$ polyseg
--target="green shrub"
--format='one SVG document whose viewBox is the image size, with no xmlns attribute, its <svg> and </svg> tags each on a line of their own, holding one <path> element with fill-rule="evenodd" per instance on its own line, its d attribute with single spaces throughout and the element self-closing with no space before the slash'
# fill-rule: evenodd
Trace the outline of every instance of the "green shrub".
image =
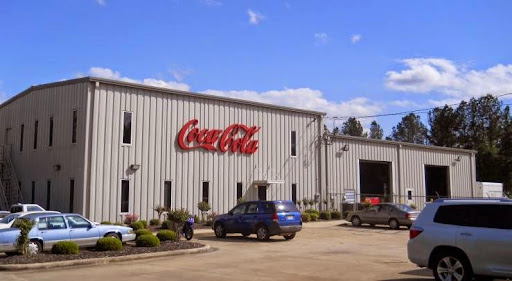
<svg viewBox="0 0 512 281">
<path fill-rule="evenodd" d="M 168 212 L 168 219 L 173 222 L 173 230 L 177 233 L 178 233 L 182 230 L 183 226 L 188 220 L 190 216 L 190 214 L 187 209 L 183 208 L 174 210 Z M 176 242 L 179 242 L 181 235 L 176 235 Z"/>
<path fill-rule="evenodd" d="M 198 217 L 200 216 L 194 216 L 194 222 L 198 224 L 201 224 L 202 222 L 202 220 Z"/>
<path fill-rule="evenodd" d="M 370 209 L 368 208 L 372 207 L 372 203 L 368 201 L 366 201 L 362 203 L 362 207 L 365 209 Z"/>
<path fill-rule="evenodd" d="M 161 241 L 175 241 L 176 237 L 176 233 L 174 231 L 170 230 L 160 230 L 157 234 L 157 238 Z"/>
<path fill-rule="evenodd" d="M 115 222 L 115 223 L 112 224 L 118 226 L 123 226 L 123 224 L 119 222 Z"/>
<path fill-rule="evenodd" d="M 160 224 L 160 219 L 151 219 L 150 221 L 150 225 L 153 226 L 159 226 Z"/>
<path fill-rule="evenodd" d="M 99 239 L 96 244 L 96 250 L 99 251 L 118 251 L 122 250 L 122 241 L 114 237 L 105 237 Z"/>
<path fill-rule="evenodd" d="M 160 240 L 155 236 L 151 234 L 152 235 L 142 235 L 137 238 L 136 239 L 136 246 L 139 247 L 156 247 L 160 245 Z"/>
<path fill-rule="evenodd" d="M 319 218 L 325 220 L 330 220 L 331 218 L 331 212 L 329 211 L 323 211 L 319 213 Z"/>
<path fill-rule="evenodd" d="M 146 229 L 140 229 L 135 231 L 136 237 L 138 237 L 142 235 L 149 235 L 147 234 L 151 235 L 153 234 L 150 230 Z"/>
<path fill-rule="evenodd" d="M 417 208 L 418 207 L 414 204 L 410 204 L 409 206 L 413 209 L 416 210 Z"/>
<path fill-rule="evenodd" d="M 162 223 L 161 228 L 164 229 L 171 229 L 172 227 L 172 222 L 168 220 L 164 220 Z"/>
<path fill-rule="evenodd" d="M 143 224 L 144 228 L 147 228 L 148 224 L 146 220 L 140 220 L 137 222 L 141 222 Z"/>
<path fill-rule="evenodd" d="M 70 241 L 60 241 L 53 245 L 52 250 L 51 249 L 52 254 L 63 255 L 79 254 L 79 247 L 77 243 Z"/>
<path fill-rule="evenodd" d="M 318 217 L 319 215 L 319 211 L 314 209 L 308 209 L 304 211 L 306 212 L 304 213 L 307 213 L 312 214 L 312 213 L 317 215 Z"/>
<path fill-rule="evenodd" d="M 349 216 L 352 211 L 344 211 L 343 214 L 343 219 L 345 219 Z"/>
<path fill-rule="evenodd" d="M 340 211 L 332 211 L 331 214 L 331 218 L 334 220 L 340 220 L 342 217 L 342 215 Z"/>
<path fill-rule="evenodd" d="M 18 236 L 15 242 L 15 246 L 19 254 L 25 255 L 29 253 L 28 244 L 29 246 L 29 240 L 28 235 L 35 223 L 35 222 L 26 218 L 18 218 L 13 222 L 12 227 L 17 228 L 20 230 L 20 234 Z"/>
<path fill-rule="evenodd" d="M 301 216 L 303 222 L 308 222 L 312 219 L 311 218 L 310 214 L 306 213 L 302 213 Z"/>
<path fill-rule="evenodd" d="M 311 221 L 317 221 L 319 217 L 319 215 L 315 213 L 310 213 Z"/>
<path fill-rule="evenodd" d="M 99 224 L 104 225 L 111 225 L 113 224 L 109 221 L 103 221 Z"/>
<path fill-rule="evenodd" d="M 207 226 L 212 226 L 213 225 L 213 221 L 210 219 L 209 219 L 205 221 L 204 225 Z"/>
<path fill-rule="evenodd" d="M 135 231 L 142 229 L 144 229 L 144 226 L 142 222 L 138 221 L 136 222 L 134 222 L 130 224 L 130 227 Z"/>
</svg>

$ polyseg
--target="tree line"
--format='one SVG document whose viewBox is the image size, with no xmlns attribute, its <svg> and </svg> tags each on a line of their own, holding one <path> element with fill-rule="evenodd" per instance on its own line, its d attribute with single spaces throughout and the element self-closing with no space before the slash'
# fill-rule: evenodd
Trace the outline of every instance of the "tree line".
<svg viewBox="0 0 512 281">
<path fill-rule="evenodd" d="M 477 151 L 476 158 L 476 176 L 478 181 L 503 182 L 505 190 L 512 191 L 512 118 L 509 106 L 505 106 L 497 97 L 489 94 L 478 98 L 473 98 L 468 101 L 461 101 L 457 107 L 447 106 L 435 108 L 428 112 L 428 127 L 422 122 L 419 115 L 412 113 L 405 115 L 397 125 L 392 128 L 392 133 L 384 139 L 421 144 L 457 148 L 469 149 Z M 369 132 L 365 132 L 360 122 L 356 118 L 350 117 L 342 124 L 341 128 L 335 127 L 331 133 L 378 139 L 383 139 L 384 135 L 381 127 L 375 120 L 371 122 Z"/>
</svg>

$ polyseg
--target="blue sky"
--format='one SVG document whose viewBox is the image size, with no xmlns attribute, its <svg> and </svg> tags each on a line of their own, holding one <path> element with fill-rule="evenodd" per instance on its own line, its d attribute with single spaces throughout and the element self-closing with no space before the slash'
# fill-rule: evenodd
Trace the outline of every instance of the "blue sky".
<svg viewBox="0 0 512 281">
<path fill-rule="evenodd" d="M 402 111 L 450 103 L 491 92 L 497 94 L 512 92 L 512 1 L 304 1 L 180 0 L 158 1 L 96 0 L 63 1 L 2 1 L 0 8 L 0 100 L 4 100 L 32 85 L 89 75 L 99 76 L 231 97 L 236 97 L 323 111 L 332 116 L 357 116 Z M 377 118 L 388 134 L 400 117 Z M 372 119 L 362 119 L 366 124 Z"/>
</svg>

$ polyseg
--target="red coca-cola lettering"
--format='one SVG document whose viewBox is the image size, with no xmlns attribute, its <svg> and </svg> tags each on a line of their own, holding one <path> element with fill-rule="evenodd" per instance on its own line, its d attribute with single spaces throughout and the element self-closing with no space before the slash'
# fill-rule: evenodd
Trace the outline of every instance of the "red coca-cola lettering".
<svg viewBox="0 0 512 281">
<path fill-rule="evenodd" d="M 183 126 L 178 135 L 178 144 L 182 149 L 187 150 L 202 148 L 211 151 L 218 151 L 225 152 L 230 151 L 234 153 L 240 152 L 246 154 L 252 154 L 256 152 L 258 148 L 258 140 L 251 139 L 261 128 L 255 126 L 249 127 L 242 124 L 233 124 L 229 126 L 224 130 L 214 129 L 200 129 L 196 127 L 199 122 L 197 119 L 192 119 Z M 218 143 L 218 147 L 216 147 L 216 143 Z"/>
</svg>

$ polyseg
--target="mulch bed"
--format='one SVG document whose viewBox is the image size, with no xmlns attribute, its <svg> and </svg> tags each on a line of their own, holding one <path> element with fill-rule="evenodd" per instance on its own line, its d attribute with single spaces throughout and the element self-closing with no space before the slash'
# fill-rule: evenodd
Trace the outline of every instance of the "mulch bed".
<svg viewBox="0 0 512 281">
<path fill-rule="evenodd" d="M 191 242 L 162 242 L 160 246 L 148 248 L 149 247 L 137 247 L 132 243 L 126 243 L 121 251 L 108 251 L 104 252 L 96 251 L 93 249 L 81 249 L 78 255 L 57 255 L 46 252 L 37 255 L 19 256 L 0 256 L 0 264 L 23 264 L 40 263 L 71 260 L 84 259 L 99 258 L 121 256 L 158 252 L 180 250 L 187 249 L 200 248 L 204 246 L 203 244 Z"/>
</svg>

